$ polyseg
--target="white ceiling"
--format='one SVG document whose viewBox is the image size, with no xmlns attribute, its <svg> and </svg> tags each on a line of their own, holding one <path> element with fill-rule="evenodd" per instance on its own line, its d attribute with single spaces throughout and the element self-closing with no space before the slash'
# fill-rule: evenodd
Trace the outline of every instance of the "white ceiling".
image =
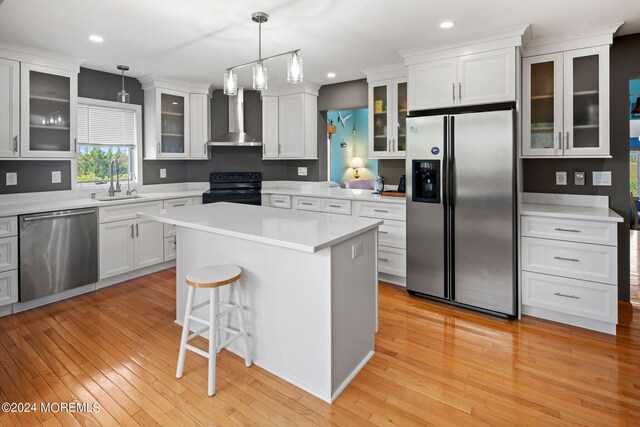
<svg viewBox="0 0 640 427">
<path fill-rule="evenodd" d="M 640 8 L 636 0 L 322 0 L 65 0 L 6 0 L 0 3 L 0 41 L 50 50 L 84 59 L 86 67 L 115 73 L 117 63 L 131 66 L 130 75 L 137 77 L 149 74 L 194 82 L 212 83 L 220 88 L 225 68 L 257 59 L 257 25 L 250 20 L 251 12 L 264 11 L 271 15 L 269 22 L 263 25 L 263 57 L 295 48 L 302 48 L 305 79 L 321 84 L 363 78 L 360 69 L 400 62 L 399 50 L 453 40 L 530 23 L 534 37 L 626 21 L 617 35 L 640 32 Z M 284 81 L 286 60 L 282 58 L 267 63 L 271 85 Z M 240 85 L 250 85 L 251 68 L 238 71 Z M 438 24 L 444 20 L 453 20 L 456 24 L 451 30 L 441 30 Z M 86 37 L 92 33 L 102 35 L 105 41 L 98 45 Z M 330 70 L 338 76 L 332 80 L 326 77 Z"/>
</svg>

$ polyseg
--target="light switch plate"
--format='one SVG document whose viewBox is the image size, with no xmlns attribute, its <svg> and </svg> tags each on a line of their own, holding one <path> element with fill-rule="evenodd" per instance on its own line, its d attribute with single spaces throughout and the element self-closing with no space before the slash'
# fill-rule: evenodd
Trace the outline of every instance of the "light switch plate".
<svg viewBox="0 0 640 427">
<path fill-rule="evenodd" d="M 593 177 L 593 185 L 596 186 L 611 186 L 612 184 L 611 171 L 595 171 L 592 173 Z"/>
<path fill-rule="evenodd" d="M 362 255 L 363 253 L 363 242 L 358 242 L 352 246 L 352 259 L 354 259 Z"/>
<path fill-rule="evenodd" d="M 575 172 L 574 175 L 574 184 L 577 186 L 584 186 L 585 184 L 585 176 L 586 176 L 585 172 Z"/>
<path fill-rule="evenodd" d="M 563 172 L 556 172 L 556 185 L 567 185 L 567 176 L 566 172 L 562 171 Z"/>
<path fill-rule="evenodd" d="M 166 169 L 162 168 L 161 170 L 160 168 L 160 178 L 166 178 Z"/>
<path fill-rule="evenodd" d="M 51 182 L 55 184 L 56 183 L 61 183 L 61 172 L 59 171 L 52 171 L 51 176 Z"/>
<path fill-rule="evenodd" d="M 17 185 L 17 173 L 15 172 L 8 172 L 10 173 L 6 173 L 6 185 L 9 186 L 13 186 Z"/>
<path fill-rule="evenodd" d="M 298 176 L 307 176 L 307 167 L 298 167 Z"/>
</svg>

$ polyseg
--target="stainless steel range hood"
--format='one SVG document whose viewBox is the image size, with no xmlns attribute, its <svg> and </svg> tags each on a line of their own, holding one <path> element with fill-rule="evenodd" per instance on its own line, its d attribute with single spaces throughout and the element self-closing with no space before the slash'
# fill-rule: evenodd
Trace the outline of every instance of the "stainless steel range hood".
<svg viewBox="0 0 640 427">
<path fill-rule="evenodd" d="M 216 136 L 206 143 L 209 146 L 261 146 L 262 142 L 257 140 L 252 136 L 244 131 L 244 90 L 238 87 L 236 96 L 229 96 L 229 132 Z"/>
</svg>

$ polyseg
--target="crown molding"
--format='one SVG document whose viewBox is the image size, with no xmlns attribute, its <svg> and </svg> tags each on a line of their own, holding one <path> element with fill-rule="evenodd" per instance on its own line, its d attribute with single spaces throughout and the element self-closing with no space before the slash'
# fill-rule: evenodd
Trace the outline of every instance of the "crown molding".
<svg viewBox="0 0 640 427">
<path fill-rule="evenodd" d="M 614 35 L 624 23 L 621 22 L 612 24 L 591 28 L 562 33 L 531 39 L 527 45 L 523 48 L 523 57 L 535 56 L 543 54 L 572 50 L 601 45 L 612 45 Z"/>
<path fill-rule="evenodd" d="M 0 41 L 0 56 L 4 58 L 13 60 L 56 68 L 75 72 L 79 72 L 79 68 L 85 61 L 85 60 L 56 52 L 49 51 L 21 45 Z"/>
<path fill-rule="evenodd" d="M 144 90 L 156 88 L 161 88 L 180 91 L 190 93 L 198 93 L 211 95 L 211 93 L 214 89 L 212 84 L 204 83 L 195 83 L 169 79 L 154 74 L 151 74 L 140 77 L 138 80 L 140 81 L 142 89 Z"/>
<path fill-rule="evenodd" d="M 376 81 L 392 79 L 397 78 L 402 78 L 406 77 L 407 73 L 406 67 L 404 63 L 397 63 L 393 64 L 385 65 L 382 66 L 363 69 L 361 71 L 367 78 L 367 82 L 372 82 Z"/>
</svg>

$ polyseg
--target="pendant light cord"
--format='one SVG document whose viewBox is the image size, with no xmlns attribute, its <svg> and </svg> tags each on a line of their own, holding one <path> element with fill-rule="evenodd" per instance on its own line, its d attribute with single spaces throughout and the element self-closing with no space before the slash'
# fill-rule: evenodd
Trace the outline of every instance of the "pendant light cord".
<svg viewBox="0 0 640 427">
<path fill-rule="evenodd" d="M 259 61 L 262 61 L 261 50 L 261 30 L 262 20 L 260 20 L 259 23 Z"/>
</svg>

